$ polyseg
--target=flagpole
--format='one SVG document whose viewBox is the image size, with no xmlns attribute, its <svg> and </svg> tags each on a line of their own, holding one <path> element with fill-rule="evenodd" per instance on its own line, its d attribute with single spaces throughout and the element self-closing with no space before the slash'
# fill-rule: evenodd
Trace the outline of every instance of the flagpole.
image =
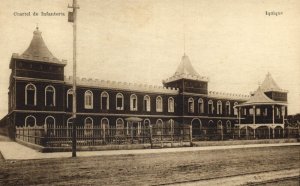
<svg viewBox="0 0 300 186">
<path fill-rule="evenodd" d="M 76 77 L 77 77 L 76 73 L 76 69 L 77 47 L 76 42 L 77 38 L 76 37 L 77 27 L 76 23 L 77 19 L 77 9 L 79 8 L 77 4 L 77 0 L 73 0 L 73 5 L 70 7 L 69 5 L 68 7 L 73 9 L 72 15 L 70 16 L 69 17 L 69 22 L 73 22 L 73 86 L 72 90 L 73 94 L 72 115 L 72 124 L 73 122 L 72 129 L 72 157 L 76 157 L 76 115 L 76 107 L 77 105 L 76 100 L 77 95 L 76 94 Z"/>
</svg>

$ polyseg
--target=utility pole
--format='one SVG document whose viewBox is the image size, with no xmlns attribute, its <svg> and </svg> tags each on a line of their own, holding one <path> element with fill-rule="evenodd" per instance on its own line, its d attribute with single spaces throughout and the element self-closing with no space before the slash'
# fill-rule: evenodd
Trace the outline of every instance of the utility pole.
<svg viewBox="0 0 300 186">
<path fill-rule="evenodd" d="M 76 98 L 76 59 L 77 55 L 76 54 L 77 50 L 76 43 L 76 35 L 77 27 L 76 23 L 77 19 L 77 9 L 79 9 L 79 7 L 77 4 L 77 0 L 73 0 L 73 2 L 72 6 L 68 6 L 68 8 L 72 8 L 73 10 L 73 12 L 69 12 L 68 17 L 68 21 L 73 23 L 73 86 L 72 90 L 73 94 L 73 98 L 72 103 L 73 101 L 72 108 L 72 150 L 72 157 L 76 157 L 76 115 L 76 105 L 77 107 Z"/>
</svg>

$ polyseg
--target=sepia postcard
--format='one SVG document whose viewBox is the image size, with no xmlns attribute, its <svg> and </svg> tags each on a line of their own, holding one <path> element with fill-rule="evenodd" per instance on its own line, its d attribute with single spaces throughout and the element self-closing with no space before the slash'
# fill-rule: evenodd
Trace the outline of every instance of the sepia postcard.
<svg viewBox="0 0 300 186">
<path fill-rule="evenodd" d="M 147 0 L 0 0 L 0 55 L 1 59 L 0 80 L 0 185 L 299 185 L 300 175 L 300 29 L 300 1 L 292 0 Z"/>
</svg>

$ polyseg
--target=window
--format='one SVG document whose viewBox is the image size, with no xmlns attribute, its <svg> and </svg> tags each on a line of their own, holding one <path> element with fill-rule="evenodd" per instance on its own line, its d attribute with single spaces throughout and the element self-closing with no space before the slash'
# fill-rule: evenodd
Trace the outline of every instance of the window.
<svg viewBox="0 0 300 186">
<path fill-rule="evenodd" d="M 137 96 L 134 94 L 133 93 L 130 97 L 130 110 L 133 111 L 137 111 L 138 110 L 137 107 Z"/>
<path fill-rule="evenodd" d="M 124 110 L 124 99 L 123 94 L 119 93 L 116 95 L 116 110 Z"/>
<path fill-rule="evenodd" d="M 150 101 L 150 97 L 147 95 L 144 96 L 143 111 L 145 111 L 150 112 L 150 108 L 151 106 Z"/>
<path fill-rule="evenodd" d="M 204 103 L 202 98 L 199 98 L 198 101 L 198 113 L 204 113 Z"/>
<path fill-rule="evenodd" d="M 245 108 L 243 108 L 244 115 L 247 115 L 247 109 Z"/>
<path fill-rule="evenodd" d="M 85 109 L 92 109 L 93 107 L 93 93 L 89 90 L 88 89 L 85 93 L 84 97 L 85 99 L 84 98 L 85 105 Z"/>
<path fill-rule="evenodd" d="M 259 116 L 261 115 L 261 109 L 260 108 L 256 108 L 256 115 Z"/>
<path fill-rule="evenodd" d="M 36 89 L 35 85 L 34 85 L 30 83 L 31 84 L 27 84 L 25 88 L 25 105 L 36 105 Z"/>
<path fill-rule="evenodd" d="M 228 100 L 226 103 L 226 108 L 225 106 L 226 111 L 226 115 L 230 115 L 231 114 L 230 103 Z"/>
<path fill-rule="evenodd" d="M 27 116 L 25 119 L 25 127 L 31 127 L 36 126 L 36 118 L 35 117 L 30 115 L 31 116 Z"/>
<path fill-rule="evenodd" d="M 164 134 L 169 134 L 170 135 L 174 134 L 174 121 L 175 120 L 171 119 L 167 121 L 166 124 L 165 128 L 164 129 Z"/>
<path fill-rule="evenodd" d="M 231 132 L 231 122 L 228 120 L 226 123 L 226 132 L 229 133 Z"/>
<path fill-rule="evenodd" d="M 250 107 L 249 111 L 249 115 L 253 115 L 254 112 L 252 107 L 251 109 Z"/>
<path fill-rule="evenodd" d="M 194 113 L 194 99 L 193 98 L 189 98 L 188 101 L 188 112 L 190 113 Z"/>
<path fill-rule="evenodd" d="M 144 124 L 145 128 L 149 128 L 151 124 L 150 120 L 149 119 L 145 119 L 144 122 Z"/>
<path fill-rule="evenodd" d="M 238 108 L 236 107 L 234 107 L 234 115 L 236 115 L 237 117 L 238 113 Z M 237 101 L 236 103 L 235 101 L 234 106 L 238 105 Z"/>
<path fill-rule="evenodd" d="M 55 88 L 52 86 L 47 86 L 45 89 L 45 106 L 55 106 Z"/>
<path fill-rule="evenodd" d="M 53 136 L 55 136 L 55 131 L 56 127 L 55 122 L 55 118 L 52 116 L 47 116 L 45 119 L 45 127 L 47 130 L 48 135 Z"/>
<path fill-rule="evenodd" d="M 153 133 L 157 135 L 162 135 L 163 133 L 163 121 L 160 119 L 159 118 L 156 122 L 156 124 L 154 128 L 154 132 Z"/>
<path fill-rule="evenodd" d="M 72 135 L 73 130 L 72 132 L 73 119 L 71 116 L 67 121 L 67 127 L 66 134 L 67 132 L 67 137 L 71 137 Z"/>
<path fill-rule="evenodd" d="M 168 112 L 174 112 L 174 98 L 173 97 L 169 97 L 168 100 Z"/>
<path fill-rule="evenodd" d="M 105 135 L 108 136 L 109 134 L 109 120 L 106 118 L 102 118 L 101 121 L 101 130 L 102 128 L 105 132 Z"/>
<path fill-rule="evenodd" d="M 223 102 L 219 101 L 217 103 L 217 114 L 222 114 L 222 103 Z"/>
<path fill-rule="evenodd" d="M 73 90 L 71 89 L 70 88 L 67 92 L 67 108 L 72 108 L 73 104 Z"/>
<path fill-rule="evenodd" d="M 101 109 L 104 110 L 109 110 L 109 94 L 106 92 L 102 92 L 101 95 Z"/>
<path fill-rule="evenodd" d="M 85 120 L 84 125 L 84 134 L 85 136 L 89 136 L 93 135 L 93 119 L 89 117 L 88 116 Z"/>
<path fill-rule="evenodd" d="M 116 135 L 123 135 L 124 133 L 124 123 L 123 119 L 119 118 L 116 120 Z"/>
<path fill-rule="evenodd" d="M 157 96 L 156 101 L 156 112 L 162 112 L 163 111 L 162 98 L 161 96 Z"/>
<path fill-rule="evenodd" d="M 269 109 L 265 108 L 263 114 L 263 116 L 267 116 L 268 114 L 268 110 Z"/>
<path fill-rule="evenodd" d="M 282 108 L 282 116 L 285 116 L 285 106 L 282 106 L 281 110 Z"/>
<path fill-rule="evenodd" d="M 213 102 L 214 101 L 210 100 L 208 102 L 208 114 L 213 114 L 213 110 L 214 110 L 213 106 Z"/>
</svg>

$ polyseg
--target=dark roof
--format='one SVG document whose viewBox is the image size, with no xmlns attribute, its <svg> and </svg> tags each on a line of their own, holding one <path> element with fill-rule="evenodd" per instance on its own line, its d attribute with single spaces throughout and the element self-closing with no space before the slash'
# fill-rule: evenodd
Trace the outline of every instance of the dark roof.
<svg viewBox="0 0 300 186">
<path fill-rule="evenodd" d="M 63 61 L 58 60 L 50 51 L 46 45 L 42 37 L 41 33 L 37 27 L 35 31 L 33 33 L 33 37 L 29 46 L 22 55 L 14 54 L 13 53 L 13 58 L 23 59 L 28 60 L 39 61 L 51 63 L 62 64 L 66 64 L 66 60 L 61 60 Z"/>
</svg>

